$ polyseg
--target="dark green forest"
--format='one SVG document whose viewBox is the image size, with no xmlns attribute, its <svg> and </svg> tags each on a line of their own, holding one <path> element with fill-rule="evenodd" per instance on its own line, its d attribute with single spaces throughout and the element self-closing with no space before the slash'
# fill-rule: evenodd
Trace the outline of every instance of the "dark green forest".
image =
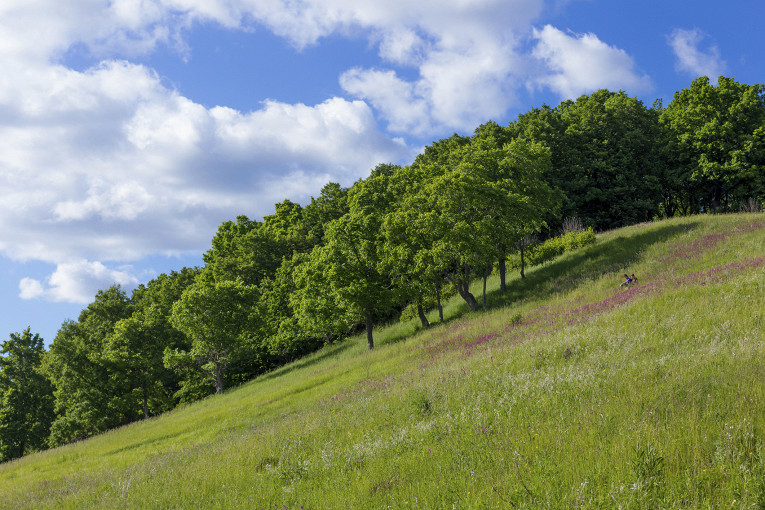
<svg viewBox="0 0 765 510">
<path fill-rule="evenodd" d="M 433 142 L 407 166 L 382 164 L 348 188 L 330 182 L 305 206 L 286 200 L 275 205 L 274 212 L 258 222 L 243 215 L 221 224 L 204 256 L 204 267 L 169 272 L 137 287 L 129 296 L 119 285 L 100 291 L 77 319 L 64 322 L 46 352 L 44 341 L 29 328 L 4 340 L 0 354 L 0 462 L 70 442 L 161 413 L 230 388 L 352 334 L 366 332 L 367 348 L 374 349 L 374 327 L 408 314 L 428 327 L 427 310 L 440 310 L 444 297 L 457 294 L 473 312 L 486 306 L 486 295 L 471 294 L 470 282 L 498 273 L 503 291 L 506 274 L 542 262 L 571 247 L 591 242 L 596 232 L 670 216 L 761 210 L 765 195 L 765 86 L 741 84 L 722 76 L 715 87 L 707 78 L 696 79 L 665 106 L 659 100 L 649 107 L 624 92 L 599 91 L 553 106 L 536 107 L 505 127 L 490 121 L 476 128 L 473 136 L 453 136 Z"/>
</svg>

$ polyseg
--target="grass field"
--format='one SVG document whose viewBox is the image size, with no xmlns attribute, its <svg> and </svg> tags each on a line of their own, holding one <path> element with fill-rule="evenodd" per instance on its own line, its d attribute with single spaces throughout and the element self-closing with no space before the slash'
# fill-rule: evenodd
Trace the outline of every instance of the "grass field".
<svg viewBox="0 0 765 510">
<path fill-rule="evenodd" d="M 511 277 L 505 294 L 490 280 L 489 309 L 473 314 L 456 299 L 446 305 L 447 322 L 421 331 L 414 322 L 398 323 L 376 331 L 376 350 L 367 353 L 362 337 L 332 346 L 222 395 L 84 441 L 0 465 L 0 508 L 236 508 L 259 509 L 416 508 L 732 508 L 765 510 L 765 214 L 691 217 L 638 225 L 599 235 L 597 243 L 527 271 L 527 278 Z M 630 289 L 619 289 L 622 273 L 636 273 L 641 280 Z"/>
</svg>

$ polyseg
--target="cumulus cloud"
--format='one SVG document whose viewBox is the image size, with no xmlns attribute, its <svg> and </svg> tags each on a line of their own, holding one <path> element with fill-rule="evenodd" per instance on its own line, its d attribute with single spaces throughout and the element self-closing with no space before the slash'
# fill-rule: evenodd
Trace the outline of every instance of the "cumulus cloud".
<svg viewBox="0 0 765 510">
<path fill-rule="evenodd" d="M 110 269 L 100 262 L 93 262 L 85 260 L 77 260 L 59 264 L 56 270 L 47 280 L 46 284 L 31 278 L 23 278 L 19 285 L 19 297 L 26 299 L 42 298 L 48 301 L 59 302 L 71 302 L 83 304 L 89 303 L 93 299 L 94 289 L 104 289 L 112 285 L 117 284 L 127 289 L 133 288 L 139 283 L 137 278 L 131 274 L 133 269 L 129 267 L 122 269 Z"/>
<path fill-rule="evenodd" d="M 27 277 L 20 279 L 19 288 L 19 297 L 26 300 L 38 298 L 45 294 L 45 291 L 40 281 Z"/>
<path fill-rule="evenodd" d="M 220 222 L 243 212 L 255 217 L 268 213 L 276 202 L 287 196 L 303 201 L 329 180 L 338 180 L 347 185 L 367 173 L 377 162 L 407 159 L 412 153 L 403 143 L 389 138 L 378 130 L 372 111 L 364 102 L 332 98 L 317 105 L 291 105 L 268 100 L 256 111 L 244 113 L 225 107 L 206 108 L 163 87 L 154 73 L 144 67 L 124 62 L 112 62 L 82 73 L 60 67 L 39 69 L 37 74 L 28 71 L 25 85 L 0 102 L 6 120 L 0 122 L 0 182 L 7 197 L 0 205 L 0 251 L 13 258 L 42 260 L 54 263 L 73 257 L 116 260 L 158 252 L 176 252 L 203 247 Z"/>
<path fill-rule="evenodd" d="M 637 71 L 634 61 L 625 51 L 602 42 L 596 35 L 567 33 L 547 24 L 540 30 L 534 29 L 534 37 L 537 42 L 533 52 L 534 56 L 545 64 L 552 72 L 544 73 L 534 81 L 533 85 L 549 87 L 563 98 L 571 98 L 603 88 L 628 90 L 632 93 L 639 93 L 651 90 L 653 85 L 649 77 Z"/>
<path fill-rule="evenodd" d="M 394 70 L 380 70 L 356 68 L 346 72 L 340 77 L 340 82 L 344 90 L 358 97 L 363 97 L 375 107 L 389 123 L 389 129 L 398 132 L 420 133 L 427 132 L 432 129 L 428 101 L 423 95 L 417 92 L 415 85 L 398 77 Z"/>
<path fill-rule="evenodd" d="M 461 2 L 418 3 L 414 6 L 395 2 L 393 12 L 374 20 L 366 10 L 367 17 L 358 16 L 368 23 L 374 23 L 381 38 L 380 55 L 385 62 L 416 68 L 418 77 L 407 81 L 391 68 L 351 69 L 341 76 L 341 85 L 346 92 L 371 103 L 388 123 L 388 130 L 423 135 L 450 129 L 471 130 L 488 119 L 504 114 L 515 101 L 514 88 L 523 70 L 518 46 L 531 20 L 539 14 L 543 2 L 534 0 L 507 2 L 485 0 L 469 4 Z"/>
<path fill-rule="evenodd" d="M 0 30 L 0 141 L 0 254 L 15 260 L 37 260 L 52 264 L 57 268 L 48 278 L 23 278 L 18 285 L 20 298 L 82 303 L 92 298 L 96 290 L 115 282 L 130 286 L 137 281 L 136 271 L 113 266 L 154 254 L 201 253 L 221 222 L 243 213 L 255 218 L 273 211 L 273 204 L 287 197 L 304 202 L 330 180 L 349 185 L 380 162 L 404 162 L 413 156 L 411 148 L 380 131 L 367 103 L 334 97 L 313 106 L 266 101 L 252 111 L 242 112 L 223 107 L 207 108 L 166 87 L 152 69 L 125 60 L 107 59 L 87 70 L 73 70 L 59 63 L 59 56 L 74 44 L 86 44 L 93 52 L 120 53 L 123 42 L 134 51 L 146 51 L 177 29 L 170 21 L 187 26 L 188 20 L 206 17 L 231 26 L 241 23 L 240 14 L 215 3 L 178 2 L 171 10 L 168 3 L 139 0 L 108 2 L 45 2 L 7 2 L 0 7 L 3 26 Z"/>
<path fill-rule="evenodd" d="M 676 70 L 687 73 L 695 77 L 704 76 L 715 78 L 724 73 L 726 68 L 726 64 L 720 55 L 718 47 L 713 45 L 704 51 L 698 47 L 704 38 L 704 34 L 698 29 L 689 30 L 681 29 L 675 29 L 667 40 L 676 58 Z"/>
</svg>

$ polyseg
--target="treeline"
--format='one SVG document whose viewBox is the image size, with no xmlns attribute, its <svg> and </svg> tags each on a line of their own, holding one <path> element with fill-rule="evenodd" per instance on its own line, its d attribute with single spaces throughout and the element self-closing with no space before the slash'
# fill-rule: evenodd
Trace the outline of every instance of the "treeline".
<svg viewBox="0 0 765 510">
<path fill-rule="evenodd" d="M 65 321 L 46 353 L 42 339 L 28 329 L 3 343 L 0 359 L 0 461 L 81 439 L 111 428 L 153 416 L 245 381 L 355 332 L 366 331 L 368 349 L 374 348 L 373 324 L 395 319 L 405 307 L 427 327 L 426 311 L 437 308 L 441 321 L 443 293 L 458 293 L 473 311 L 486 304 L 485 281 L 496 270 L 504 292 L 508 259 L 523 271 L 526 256 L 538 262 L 592 238 L 592 231 L 540 244 L 560 230 L 563 218 L 577 217 L 584 228 L 603 230 L 672 215 L 736 210 L 744 203 L 760 208 L 765 195 L 765 89 L 721 77 L 716 88 L 702 77 L 677 94 L 666 108 L 659 102 L 650 107 L 622 92 L 601 91 L 556 106 L 536 108 L 504 127 L 489 121 L 469 137 L 456 135 L 432 143 L 409 166 L 380 165 L 348 189 L 331 182 L 305 207 L 287 200 L 276 204 L 274 213 L 258 221 L 241 216 L 220 226 L 204 259 L 204 267 L 164 274 L 128 294 L 118 286 L 99 292 L 75 321 Z M 484 278 L 483 294 L 477 297 L 469 289 L 474 279 Z"/>
</svg>

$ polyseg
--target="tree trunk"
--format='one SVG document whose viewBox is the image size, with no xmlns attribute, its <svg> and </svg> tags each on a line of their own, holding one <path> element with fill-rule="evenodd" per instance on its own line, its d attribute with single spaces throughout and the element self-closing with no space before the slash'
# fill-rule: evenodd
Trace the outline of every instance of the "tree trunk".
<svg viewBox="0 0 765 510">
<path fill-rule="evenodd" d="M 216 393 L 220 394 L 224 393 L 224 378 L 223 378 L 225 367 L 224 363 L 218 359 L 215 362 L 215 367 L 214 372 Z"/>
<path fill-rule="evenodd" d="M 722 185 L 719 181 L 714 183 L 714 190 L 712 202 L 712 212 L 719 212 L 722 205 L 722 201 L 723 189 Z"/>
<path fill-rule="evenodd" d="M 453 281 L 458 292 L 463 299 L 468 304 L 472 311 L 477 311 L 479 307 L 477 302 L 474 296 L 470 293 L 468 284 L 461 279 Z"/>
<path fill-rule="evenodd" d="M 500 259 L 498 264 L 500 279 L 500 288 L 501 292 L 506 292 L 506 262 L 504 257 Z"/>
<path fill-rule="evenodd" d="M 675 211 L 675 198 L 674 194 L 669 194 L 664 196 L 663 205 L 664 203 L 664 211 L 668 219 L 674 217 Z"/>
<path fill-rule="evenodd" d="M 435 278 L 435 286 L 437 306 L 438 311 L 439 315 L 439 323 L 444 321 L 442 304 L 441 303 L 441 280 L 437 275 Z"/>
<path fill-rule="evenodd" d="M 422 327 L 426 328 L 430 326 L 430 324 L 425 314 L 421 303 L 417 302 L 417 309 L 418 315 L 420 319 Z"/>
<path fill-rule="evenodd" d="M 371 351 L 374 347 L 373 336 L 373 319 L 371 310 L 367 310 L 365 317 L 367 338 L 367 349 Z"/>
<path fill-rule="evenodd" d="M 147 392 L 146 383 L 144 383 L 143 386 L 143 403 L 144 419 L 148 419 L 149 418 L 148 405 L 148 396 Z"/>
<path fill-rule="evenodd" d="M 521 263 L 521 267 L 520 272 L 521 278 L 525 278 L 525 265 L 524 248 L 523 243 L 522 241 L 520 248 Z"/>
<path fill-rule="evenodd" d="M 686 210 L 685 215 L 687 215 L 700 212 L 699 204 L 695 197 L 695 193 L 689 191 L 687 199 L 687 206 Z"/>
</svg>

